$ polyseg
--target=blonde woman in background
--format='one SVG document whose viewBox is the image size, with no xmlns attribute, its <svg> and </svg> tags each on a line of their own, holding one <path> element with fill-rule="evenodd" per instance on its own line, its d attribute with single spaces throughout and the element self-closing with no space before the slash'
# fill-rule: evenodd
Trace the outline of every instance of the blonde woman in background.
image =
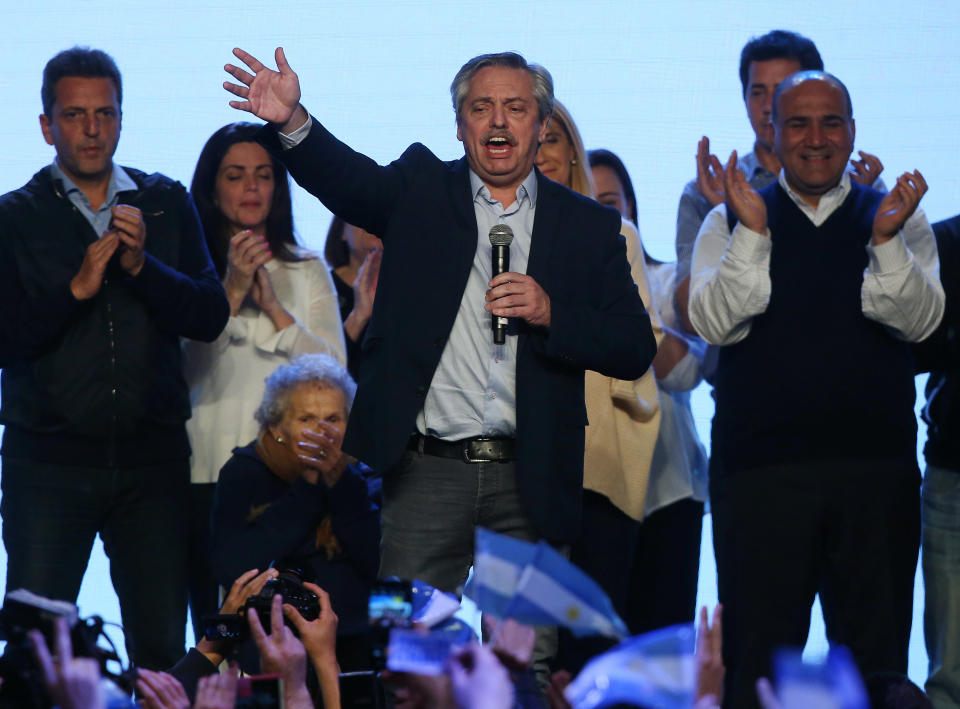
<svg viewBox="0 0 960 709">
<path fill-rule="evenodd" d="M 580 540 L 571 547 L 571 560 L 595 579 L 609 595 L 618 613 L 626 620 L 633 593 L 631 578 L 642 575 L 633 573 L 635 541 L 644 512 L 648 477 L 660 423 L 660 411 L 654 374 L 651 368 L 639 379 L 632 381 L 618 380 L 587 370 L 585 381 L 585 397 L 589 422 L 585 436 L 583 519 Z M 545 176 L 586 196 L 595 198 L 592 177 L 581 137 L 567 109 L 558 100 L 537 155 L 536 165 Z M 644 260 L 644 250 L 636 227 L 624 218 L 621 230 L 626 242 L 628 260 L 658 343 L 662 336 L 662 326 L 651 296 Z M 575 673 L 589 657 L 605 648 L 610 643 L 603 639 L 575 639 L 561 632 L 560 665 Z"/>
</svg>

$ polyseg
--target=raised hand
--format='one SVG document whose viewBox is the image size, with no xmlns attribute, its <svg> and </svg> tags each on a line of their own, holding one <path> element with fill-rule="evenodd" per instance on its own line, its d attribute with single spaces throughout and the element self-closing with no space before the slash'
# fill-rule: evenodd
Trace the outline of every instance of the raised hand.
<svg viewBox="0 0 960 709">
<path fill-rule="evenodd" d="M 29 634 L 35 658 L 40 668 L 45 687 L 52 701 L 62 709 L 101 709 L 107 705 L 100 684 L 100 672 L 98 662 L 91 658 L 74 658 L 68 626 L 64 618 L 56 618 L 54 625 L 54 634 L 56 661 L 52 658 L 43 635 L 37 630 L 31 630 Z"/>
<path fill-rule="evenodd" d="M 284 614 L 297 630 L 318 677 L 324 707 L 332 708 L 340 706 L 339 674 L 340 670 L 335 653 L 338 618 L 331 606 L 329 595 L 321 587 L 309 582 L 304 582 L 303 587 L 317 595 L 320 608 L 319 618 L 307 622 L 291 604 L 282 605 Z"/>
<path fill-rule="evenodd" d="M 240 609 L 249 597 L 260 592 L 268 581 L 277 578 L 279 572 L 274 568 L 270 568 L 261 573 L 256 569 L 250 569 L 234 581 L 219 613 L 226 615 L 238 613 Z"/>
<path fill-rule="evenodd" d="M 905 173 L 899 177 L 893 188 L 881 201 L 874 219 L 872 240 L 875 245 L 885 243 L 895 236 L 902 228 L 906 221 L 915 211 L 920 201 L 928 188 L 924 178 L 919 171 Z"/>
<path fill-rule="evenodd" d="M 749 183 L 744 175 L 737 167 L 737 153 L 733 150 L 725 167 L 723 179 L 728 209 L 732 209 L 737 218 L 745 227 L 759 234 L 765 234 L 767 229 L 767 218 L 766 205 L 762 199 Z"/>
<path fill-rule="evenodd" d="M 146 229 L 141 210 L 131 205 L 119 204 L 111 209 L 112 218 L 111 230 L 117 233 L 120 240 L 120 266 L 132 276 L 136 276 L 143 266 L 145 259 L 145 251 Z"/>
<path fill-rule="evenodd" d="M 269 245 L 264 236 L 255 234 L 250 230 L 244 230 L 234 235 L 229 241 L 224 286 L 231 308 L 231 314 L 236 315 L 253 285 L 257 270 L 273 257 Z"/>
<path fill-rule="evenodd" d="M 248 570 L 234 581 L 220 610 L 222 615 L 229 615 L 238 613 L 248 597 L 260 592 L 268 580 L 278 577 L 278 571 L 274 568 L 270 568 L 259 574 L 257 569 Z M 203 636 L 197 644 L 196 649 L 203 654 L 215 665 L 219 665 L 230 652 L 232 641 L 224 640 L 211 640 Z"/>
<path fill-rule="evenodd" d="M 758 702 L 763 709 L 783 709 L 782 705 L 777 697 L 771 684 L 767 678 L 761 677 L 756 682 L 756 690 Z"/>
<path fill-rule="evenodd" d="M 863 185 L 872 186 L 879 177 L 884 168 L 882 163 L 877 156 L 862 151 L 858 151 L 861 160 L 850 160 L 853 171 L 850 178 Z"/>
<path fill-rule="evenodd" d="M 233 709 L 236 703 L 238 672 L 235 667 L 231 667 L 227 672 L 214 674 L 202 677 L 198 683 L 195 701 L 193 709 Z"/>
<path fill-rule="evenodd" d="M 143 698 L 142 703 L 143 709 L 190 709 L 190 701 L 181 683 L 174 677 L 168 673 L 151 671 L 144 669 L 137 669 L 138 677 L 136 685 Z"/>
<path fill-rule="evenodd" d="M 301 94 L 299 80 L 287 62 L 282 48 L 278 47 L 275 52 L 277 71 L 268 68 L 253 56 L 241 49 L 235 48 L 232 53 L 250 68 L 253 74 L 232 64 L 225 65 L 224 69 L 243 85 L 224 81 L 223 88 L 243 100 L 230 100 L 229 105 L 234 108 L 252 113 L 265 121 L 280 125 L 285 133 L 300 126 L 287 126 L 298 109 Z M 300 124 L 305 123 L 305 115 Z"/>
<path fill-rule="evenodd" d="M 549 682 L 545 690 L 545 695 L 550 709 L 572 709 L 564 694 L 564 690 L 572 682 L 572 678 L 569 672 L 565 670 L 559 670 L 551 675 Z"/>
<path fill-rule="evenodd" d="M 491 650 L 479 644 L 472 644 L 447 659 L 447 668 L 451 681 L 453 694 L 457 704 L 462 709 L 508 709 L 514 705 L 514 689 L 507 671 L 496 658 Z"/>
<path fill-rule="evenodd" d="M 303 587 L 317 595 L 320 611 L 318 618 L 312 621 L 305 620 L 292 605 L 284 604 L 282 608 L 286 618 L 291 621 L 299 633 L 308 655 L 315 666 L 330 664 L 337 666 L 336 649 L 336 634 L 338 623 L 338 617 L 332 608 L 328 593 L 317 585 L 309 582 L 304 582 Z"/>
<path fill-rule="evenodd" d="M 305 684 L 306 672 L 306 652 L 304 646 L 283 622 L 282 597 L 276 593 L 271 602 L 271 633 L 267 635 L 260 622 L 256 610 L 252 609 L 248 610 L 248 620 L 251 632 L 260 654 L 262 671 L 267 674 L 279 674 L 283 681 L 285 704 L 289 709 L 312 708 L 312 703 Z"/>
<path fill-rule="evenodd" d="M 710 153 L 710 147 L 709 138 L 704 135 L 698 143 L 696 158 L 697 170 L 696 184 L 699 191 L 707 200 L 711 206 L 716 206 L 725 201 L 724 186 L 724 167 L 716 156 Z"/>
<path fill-rule="evenodd" d="M 722 658 L 722 627 L 721 622 L 722 606 L 718 604 L 713 611 L 712 626 L 708 620 L 707 610 L 705 606 L 701 608 L 699 627 L 697 633 L 695 656 L 695 661 L 697 676 L 696 701 L 709 697 L 713 697 L 713 705 L 718 704 L 723 694 L 723 685 L 725 674 L 725 668 Z"/>
<path fill-rule="evenodd" d="M 77 300 L 86 300 L 95 296 L 102 286 L 104 274 L 109 261 L 120 244 L 120 239 L 116 231 L 107 231 L 99 239 L 88 246 L 79 270 L 70 283 L 70 291 Z"/>
<path fill-rule="evenodd" d="M 522 624 L 511 618 L 500 621 L 489 615 L 484 615 L 482 620 L 486 630 L 492 640 L 492 650 L 503 665 L 512 671 L 522 671 L 528 668 L 532 660 L 536 633 L 532 626 Z"/>
</svg>

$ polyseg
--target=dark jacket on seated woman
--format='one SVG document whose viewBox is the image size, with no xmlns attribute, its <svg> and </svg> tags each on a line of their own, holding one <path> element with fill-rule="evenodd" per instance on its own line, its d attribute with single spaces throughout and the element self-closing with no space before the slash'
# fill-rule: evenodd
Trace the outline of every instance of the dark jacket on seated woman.
<svg viewBox="0 0 960 709">
<path fill-rule="evenodd" d="M 330 594 L 331 604 L 339 619 L 338 636 L 362 634 L 367 624 L 367 601 L 371 585 L 378 575 L 380 531 L 379 509 L 368 487 L 369 468 L 359 463 L 349 464 L 335 485 L 328 487 L 321 481 L 313 485 L 301 477 L 289 483 L 273 473 L 258 453 L 256 443 L 234 449 L 232 457 L 221 470 L 215 494 L 212 517 L 214 575 L 220 584 L 228 588 L 238 576 L 252 568 L 263 570 L 279 559 L 293 559 L 301 565 L 307 577 Z"/>
</svg>

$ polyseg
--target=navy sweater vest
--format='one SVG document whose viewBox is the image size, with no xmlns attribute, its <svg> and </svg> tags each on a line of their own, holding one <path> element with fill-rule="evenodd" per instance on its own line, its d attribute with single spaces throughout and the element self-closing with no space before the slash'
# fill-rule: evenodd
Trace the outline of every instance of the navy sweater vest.
<svg viewBox="0 0 960 709">
<path fill-rule="evenodd" d="M 771 297 L 767 310 L 753 319 L 749 335 L 739 343 L 721 348 L 715 385 L 716 411 L 713 424 L 713 472 L 721 475 L 743 469 L 818 460 L 896 460 L 916 464 L 916 422 L 913 410 L 915 391 L 911 356 L 907 344 L 894 338 L 883 326 L 866 318 L 861 309 L 861 289 L 874 216 L 882 194 L 854 183 L 844 203 L 819 227 L 815 226 L 776 182 L 760 192 L 766 204 L 772 241 L 770 265 Z"/>
</svg>

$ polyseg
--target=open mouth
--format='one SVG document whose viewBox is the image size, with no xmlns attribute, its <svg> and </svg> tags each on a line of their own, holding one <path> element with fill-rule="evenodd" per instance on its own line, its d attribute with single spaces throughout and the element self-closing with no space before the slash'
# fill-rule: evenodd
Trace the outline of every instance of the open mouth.
<svg viewBox="0 0 960 709">
<path fill-rule="evenodd" d="M 516 143 L 512 136 L 504 134 L 499 134 L 486 137 L 484 141 L 484 146 L 489 156 L 494 157 L 501 157 L 508 156 L 512 151 L 513 147 Z"/>
</svg>

